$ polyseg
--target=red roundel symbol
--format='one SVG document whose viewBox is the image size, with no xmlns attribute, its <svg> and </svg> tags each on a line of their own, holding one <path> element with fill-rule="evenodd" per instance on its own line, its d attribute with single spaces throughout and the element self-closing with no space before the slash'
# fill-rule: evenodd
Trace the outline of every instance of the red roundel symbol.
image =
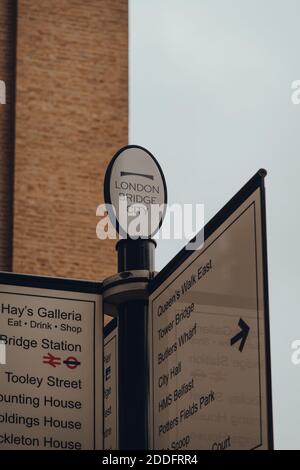
<svg viewBox="0 0 300 470">
<path fill-rule="evenodd" d="M 69 368 L 72 369 L 78 368 L 77 367 L 81 364 L 76 357 L 71 356 L 62 362 Z"/>
</svg>

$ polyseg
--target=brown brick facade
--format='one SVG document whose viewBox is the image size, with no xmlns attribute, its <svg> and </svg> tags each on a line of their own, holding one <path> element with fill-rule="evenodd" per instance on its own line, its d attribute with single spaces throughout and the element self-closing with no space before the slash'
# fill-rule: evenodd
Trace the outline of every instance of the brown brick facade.
<svg viewBox="0 0 300 470">
<path fill-rule="evenodd" d="M 96 237 L 96 207 L 102 200 L 104 173 L 108 162 L 119 147 L 127 144 L 128 112 L 128 67 L 127 0 L 18 0 L 16 139 L 14 208 L 13 270 L 17 272 L 92 279 L 101 279 L 116 272 L 115 242 L 100 241 Z"/>
<path fill-rule="evenodd" d="M 15 91 L 15 51 L 16 29 L 16 2 L 13 0 L 1 0 L 0 5 L 0 80 L 5 83 L 6 94 L 6 104 L 0 104 L 0 270 L 6 270 L 10 271 L 12 268 L 12 225 L 13 221 L 12 212 L 13 188 L 13 166 L 14 144 L 14 117 L 15 101 L 14 97 Z"/>
</svg>

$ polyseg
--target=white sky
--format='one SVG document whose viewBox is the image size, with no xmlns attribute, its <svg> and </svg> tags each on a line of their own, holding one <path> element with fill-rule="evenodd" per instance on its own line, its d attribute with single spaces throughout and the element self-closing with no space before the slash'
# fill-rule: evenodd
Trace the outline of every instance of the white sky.
<svg viewBox="0 0 300 470">
<path fill-rule="evenodd" d="M 300 80 L 300 1 L 295 0 L 130 0 L 130 142 L 145 146 L 156 156 L 164 170 L 168 186 L 169 202 L 204 203 L 207 222 L 260 167 L 266 168 L 269 269 L 271 329 L 273 373 L 273 394 L 275 445 L 279 448 L 300 448 L 300 367 L 291 364 L 291 342 L 300 338 L 300 311 L 298 294 L 300 286 L 299 214 L 300 186 L 299 180 L 300 162 L 300 107 L 291 103 L 291 85 L 294 80 Z M 160 242 L 156 252 L 156 268 L 160 268 L 175 255 L 183 245 L 178 241 Z"/>
</svg>

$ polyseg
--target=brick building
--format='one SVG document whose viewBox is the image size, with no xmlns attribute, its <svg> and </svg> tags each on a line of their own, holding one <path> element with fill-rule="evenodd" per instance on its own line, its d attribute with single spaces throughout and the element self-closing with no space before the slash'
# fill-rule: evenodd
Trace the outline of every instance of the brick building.
<svg viewBox="0 0 300 470">
<path fill-rule="evenodd" d="M 99 241 L 96 237 L 96 208 L 103 200 L 103 177 L 108 162 L 119 147 L 128 144 L 128 126 L 128 8 L 127 1 L 119 0 L 0 0 L 0 79 L 5 81 L 7 88 L 7 103 L 0 106 L 0 269 L 33 274 L 101 280 L 116 271 L 115 241 Z"/>
</svg>

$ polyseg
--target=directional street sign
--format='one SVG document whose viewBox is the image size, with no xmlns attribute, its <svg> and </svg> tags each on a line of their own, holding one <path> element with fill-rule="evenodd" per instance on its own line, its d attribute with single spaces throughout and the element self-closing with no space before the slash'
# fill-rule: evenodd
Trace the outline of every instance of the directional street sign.
<svg viewBox="0 0 300 470">
<path fill-rule="evenodd" d="M 205 227 L 203 236 L 198 236 L 153 278 L 154 259 L 151 239 L 133 240 L 124 247 L 119 241 L 118 264 L 120 273 L 102 283 L 0 273 L 0 449 L 73 450 L 89 449 L 126 450 L 131 449 L 212 450 L 273 449 L 270 346 L 264 178 L 266 173 L 261 169 Z M 122 150 L 127 156 L 120 166 L 111 165 L 109 180 L 118 187 L 135 184 L 127 176 L 149 179 L 155 183 L 162 201 L 165 197 L 163 177 L 151 156 L 144 156 L 145 149 L 128 147 Z M 115 304 L 119 317 L 113 320 L 103 329 L 103 298 L 105 308 Z M 203 239 L 203 245 L 196 251 L 194 244 Z M 143 157 L 150 165 L 142 165 Z"/>
<path fill-rule="evenodd" d="M 197 251 L 182 250 L 155 278 L 150 286 L 149 313 L 150 375 L 150 444 L 152 449 L 172 449 L 176 450 L 197 449 L 225 450 L 230 449 L 272 449 L 272 415 L 268 299 L 264 183 L 265 172 L 261 170 L 249 182 L 204 228 L 204 245 Z"/>
<path fill-rule="evenodd" d="M 0 447 L 5 450 L 15 449 L 54 450 L 63 449 L 74 450 L 103 448 L 103 324 L 101 284 L 88 282 L 0 273 L 0 334 L 5 347 L 6 357 L 5 363 L 0 364 Z"/>
<path fill-rule="evenodd" d="M 117 378 L 118 372 L 118 345 L 117 322 L 114 318 L 104 329 L 104 449 L 109 450 L 118 450 L 118 390 L 117 386 L 118 382 Z"/>
</svg>

